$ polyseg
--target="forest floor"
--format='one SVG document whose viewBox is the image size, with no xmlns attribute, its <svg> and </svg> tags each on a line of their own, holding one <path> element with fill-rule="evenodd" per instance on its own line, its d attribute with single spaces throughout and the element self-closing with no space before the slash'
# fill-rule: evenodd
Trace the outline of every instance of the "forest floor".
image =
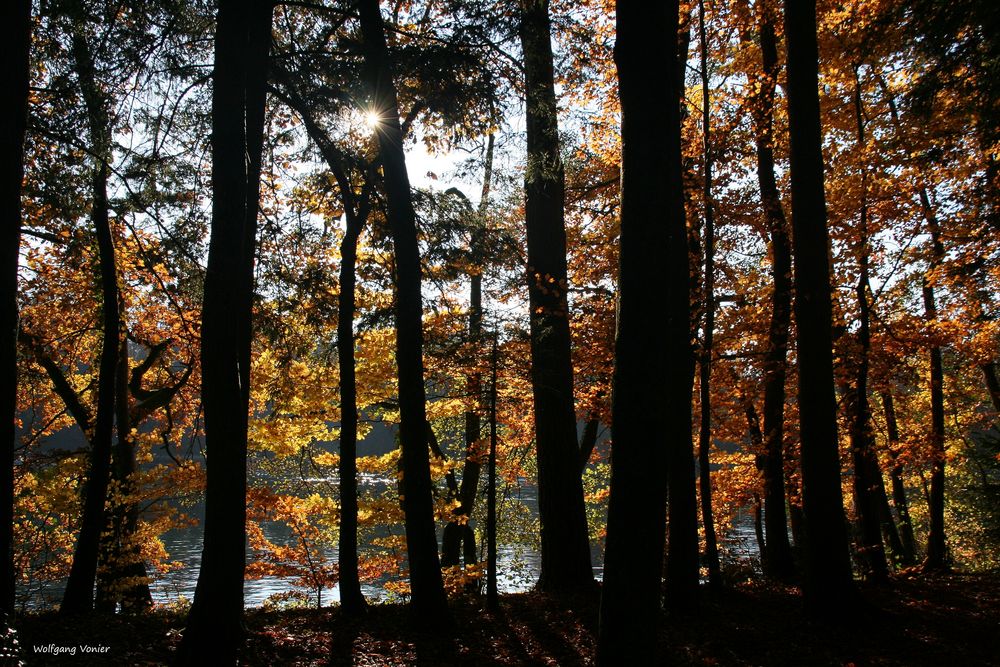
<svg viewBox="0 0 1000 667">
<path fill-rule="evenodd" d="M 934 665 L 1000 665 L 1000 574 L 950 574 L 896 576 L 888 587 L 863 589 L 864 611 L 833 626 L 812 621 L 804 614 L 799 590 L 746 582 L 714 595 L 705 594 L 698 616 L 687 619 L 663 619 L 660 639 L 671 665 Z M 577 599 L 553 598 L 534 593 L 503 595 L 499 614 L 485 614 L 474 600 L 453 604 L 454 632 L 419 632 L 411 629 L 407 609 L 401 604 L 374 605 L 361 620 L 342 619 L 337 608 L 276 611 L 248 610 L 246 621 L 249 635 L 241 663 L 249 665 L 356 665 L 360 666 L 435 665 L 593 665 L 599 596 L 595 594 Z M 30 615 L 17 620 L 22 657 L 26 665 L 166 665 L 179 641 L 183 617 L 175 613 L 157 612 L 140 616 L 94 617 L 70 621 L 51 614 Z M 33 653 L 33 646 L 74 646 L 81 644 L 108 646 L 104 654 L 54 655 Z"/>
</svg>

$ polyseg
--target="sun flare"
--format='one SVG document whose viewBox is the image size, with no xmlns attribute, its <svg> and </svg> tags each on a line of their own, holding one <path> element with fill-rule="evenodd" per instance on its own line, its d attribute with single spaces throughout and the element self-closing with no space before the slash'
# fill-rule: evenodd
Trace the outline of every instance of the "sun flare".
<svg viewBox="0 0 1000 667">
<path fill-rule="evenodd" d="M 367 127 L 374 129 L 379 125 L 380 121 L 380 117 L 378 113 L 374 111 L 367 111 L 364 115 L 364 122 Z"/>
</svg>

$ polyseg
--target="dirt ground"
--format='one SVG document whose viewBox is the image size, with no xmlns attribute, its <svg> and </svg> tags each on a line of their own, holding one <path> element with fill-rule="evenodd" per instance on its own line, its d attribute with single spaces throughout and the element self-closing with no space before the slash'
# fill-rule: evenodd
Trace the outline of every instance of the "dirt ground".
<svg viewBox="0 0 1000 667">
<path fill-rule="evenodd" d="M 830 624 L 811 621 L 804 613 L 799 590 L 746 583 L 703 598 L 698 614 L 688 619 L 663 618 L 660 640 L 671 665 L 945 665 L 952 667 L 1000 664 L 1000 573 L 970 575 L 954 573 L 934 576 L 900 575 L 888 587 L 862 590 L 864 602 L 856 616 Z M 248 665 L 356 665 L 360 666 L 445 665 L 592 665 L 594 656 L 598 599 L 597 594 L 571 599 L 553 598 L 533 593 L 501 596 L 501 613 L 488 615 L 474 599 L 454 602 L 452 630 L 431 623 L 431 630 L 414 631 L 404 605 L 375 605 L 359 620 L 342 619 L 337 608 L 247 612 L 248 637 L 241 662 Z M 183 618 L 164 611 L 133 617 L 94 617 L 70 621 L 48 613 L 17 619 L 22 660 L 28 665 L 167 665 L 179 640 Z M 34 653 L 34 646 L 72 647 L 83 643 L 108 647 L 103 654 Z"/>
</svg>

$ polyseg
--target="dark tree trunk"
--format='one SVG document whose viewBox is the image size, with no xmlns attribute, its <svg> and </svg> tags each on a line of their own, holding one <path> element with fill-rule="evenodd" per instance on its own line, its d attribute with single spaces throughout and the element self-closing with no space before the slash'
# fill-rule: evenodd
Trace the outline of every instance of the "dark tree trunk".
<svg viewBox="0 0 1000 667">
<path fill-rule="evenodd" d="M 118 437 L 114 454 L 114 478 L 118 483 L 125 501 L 116 520 L 120 523 L 120 555 L 122 563 L 121 575 L 125 582 L 120 593 L 123 610 L 136 611 L 152 606 L 152 598 L 148 583 L 146 564 L 141 555 L 140 545 L 136 541 L 139 517 L 139 505 L 131 496 L 136 490 L 138 469 L 135 444 L 131 436 L 133 424 L 130 412 L 129 389 L 129 361 L 127 340 L 123 337 L 119 355 L 118 382 L 116 390 L 117 407 L 116 428 Z"/>
<path fill-rule="evenodd" d="M 699 582 L 698 515 L 695 462 L 692 449 L 692 387 L 696 357 L 692 343 L 699 321 L 698 310 L 691 305 L 699 301 L 700 245 L 698 224 L 687 225 L 685 199 L 694 190 L 685 187 L 684 176 L 693 169 L 693 164 L 683 160 L 681 129 L 687 110 L 685 95 L 686 70 L 690 43 L 691 3 L 686 3 L 674 23 L 672 1 L 666 9 L 671 18 L 667 26 L 677 26 L 678 42 L 677 61 L 670 63 L 676 78 L 663 81 L 665 95 L 672 94 L 674 102 L 666 113 L 667 178 L 659 180 L 658 188 L 666 187 L 668 194 L 668 247 L 665 267 L 653 284 L 664 285 L 666 310 L 657 323 L 663 333 L 659 341 L 669 352 L 668 372 L 665 377 L 667 400 L 663 428 L 670 437 L 667 445 L 668 505 L 668 544 L 663 586 L 666 606 L 671 612 L 684 615 L 692 613 L 696 609 Z M 673 106 L 678 107 L 678 117 L 673 116 Z M 663 131 L 663 116 L 658 131 Z"/>
<path fill-rule="evenodd" d="M 24 146 L 29 85 L 29 57 L 31 37 L 31 0 L 11 0 L 2 5 L 3 42 L 8 44 L 7 64 L 3 68 L 1 89 L 9 91 L 8 102 L 2 105 L 0 120 L 0 161 L 2 165 L 2 204 L 3 230 L 2 303 L 0 307 L 0 338 L 3 342 L 0 354 L 0 376 L 4 377 L 0 402 L 5 424 L 3 458 L 0 462 L 0 555 L 3 560 L 0 584 L 0 610 L 10 615 L 14 608 L 15 575 L 13 557 L 14 452 L 16 445 L 15 417 L 17 409 L 17 338 L 18 322 L 17 287 L 21 221 L 21 194 L 24 166 Z"/>
<path fill-rule="evenodd" d="M 342 186 L 347 226 L 341 245 L 341 263 L 339 277 L 337 348 L 340 373 L 340 403 L 341 409 L 339 479 L 340 491 L 339 572 L 339 585 L 342 609 L 345 614 L 356 615 L 365 609 L 366 603 L 360 587 L 358 551 L 358 511 L 357 456 L 358 416 L 353 321 L 356 307 L 356 278 L 357 244 L 364 220 L 359 220 L 348 200 L 350 191 Z"/>
<path fill-rule="evenodd" d="M 945 425 L 943 387 L 943 370 L 941 348 L 933 342 L 929 351 L 930 365 L 931 425 L 931 459 L 932 463 L 929 502 L 929 528 L 926 557 L 923 566 L 925 570 L 939 570 L 947 568 L 947 557 L 944 527 L 945 461 Z M 926 277 L 923 286 L 923 297 L 926 320 L 933 323 L 937 318 L 934 288 Z"/>
<path fill-rule="evenodd" d="M 853 496 L 860 526 L 860 542 L 858 549 L 868 578 L 877 584 L 888 581 L 888 569 L 882 537 L 879 498 L 877 491 L 882 484 L 881 473 L 874 450 L 874 439 L 871 430 L 868 385 L 870 347 L 869 258 L 869 211 L 867 199 L 867 170 L 862 166 L 859 220 L 859 246 L 858 250 L 859 276 L 855 291 L 859 315 L 858 346 L 855 364 L 855 383 L 850 395 L 851 412 L 850 439 L 853 468 Z M 859 73 L 855 66 L 854 99 L 856 123 L 856 137 L 859 150 L 863 151 L 866 141 Z"/>
<path fill-rule="evenodd" d="M 468 521 L 474 509 L 481 469 L 481 452 L 479 445 L 481 434 L 480 403 L 482 391 L 482 377 L 478 371 L 472 371 L 466 381 L 466 392 L 474 402 L 473 408 L 465 412 L 465 457 L 463 465 L 461 486 L 458 496 L 459 506 L 452 512 L 456 518 L 445 527 L 442 539 L 442 565 L 446 567 L 458 565 L 461 553 L 465 566 L 473 565 L 478 561 L 474 531 Z M 470 253 L 474 269 L 470 276 L 469 340 L 476 355 L 480 354 L 482 334 L 482 277 L 483 237 L 491 187 L 495 137 L 491 132 L 488 138 L 485 160 L 484 176 L 478 213 L 471 232 Z"/>
<path fill-rule="evenodd" d="M 106 574 L 98 579 L 97 606 L 113 612 L 120 602 L 123 610 L 134 611 L 150 607 L 152 603 L 145 564 L 135 537 L 139 516 L 138 504 L 132 498 L 137 470 L 134 444 L 131 437 L 132 422 L 129 404 L 129 362 L 127 341 L 123 335 L 119 351 L 119 357 L 116 372 L 116 399 L 115 414 L 117 438 L 113 452 L 112 478 L 119 489 L 114 503 L 109 506 L 109 528 L 105 537 L 107 546 L 103 551 L 106 557 L 103 567 Z"/>
<path fill-rule="evenodd" d="M 767 551 L 764 566 L 766 575 L 775 580 L 788 580 L 794 576 L 794 564 L 789 540 L 784 483 L 784 430 L 788 341 L 791 322 L 792 282 L 792 257 L 788 226 L 775 178 L 773 143 L 773 118 L 775 90 L 779 69 L 778 55 L 772 15 L 765 1 L 761 6 L 760 25 L 760 45 L 763 74 L 755 107 L 757 173 L 767 228 L 770 236 L 772 291 L 768 343 L 764 361 L 764 433 L 766 456 L 764 463 L 764 482 L 765 524 Z"/>
<path fill-rule="evenodd" d="M 699 33 L 701 60 L 703 138 L 703 161 L 704 251 L 703 303 L 704 310 L 703 337 L 699 362 L 700 384 L 700 426 L 698 444 L 699 482 L 702 520 L 704 529 L 706 546 L 704 555 L 708 570 L 710 587 L 717 588 L 721 585 L 721 575 L 717 542 L 713 516 L 710 465 L 711 427 L 711 377 L 715 312 L 714 280 L 715 260 L 714 256 L 715 240 L 714 216 L 712 194 L 712 163 L 710 121 L 710 106 L 707 39 L 705 27 L 705 0 L 699 0 Z"/>
<path fill-rule="evenodd" d="M 531 377 L 534 407 L 538 481 L 539 517 L 541 528 L 541 568 L 538 589 L 550 592 L 568 592 L 588 588 L 593 582 L 583 491 L 579 471 L 579 448 L 577 443 L 567 293 L 566 240 L 564 222 L 564 169 L 560 154 L 548 4 L 548 0 L 521 0 L 520 33 L 525 65 L 527 156 L 525 179 L 525 203 L 531 343 Z"/>
<path fill-rule="evenodd" d="M 254 262 L 272 8 L 269 0 L 219 0 L 215 40 L 215 63 L 212 104 L 212 172 L 213 194 L 211 233 L 203 301 L 201 359 L 206 438 L 206 503 L 202 559 L 194 600 L 177 658 L 181 664 L 198 664 L 210 653 L 219 664 L 235 664 L 243 633 L 242 620 L 246 538 L 246 475 Z"/>
<path fill-rule="evenodd" d="M 340 459 L 338 471 L 340 496 L 339 565 L 339 586 L 342 612 L 355 616 L 365 610 L 366 604 L 360 585 L 358 550 L 358 514 L 357 459 L 358 415 L 353 321 L 356 309 L 356 269 L 358 241 L 370 214 L 376 177 L 375 165 L 369 165 L 361 192 L 356 195 L 347 171 L 350 161 L 336 146 L 318 124 L 308 104 L 297 93 L 287 73 L 275 66 L 275 76 L 286 88 L 278 94 L 301 118 L 309 136 L 315 144 L 338 184 L 346 221 L 345 235 L 340 245 L 341 257 L 339 277 L 337 347 L 340 382 Z"/>
<path fill-rule="evenodd" d="M 998 381 L 996 370 L 996 363 L 992 361 L 981 365 L 981 369 L 984 375 L 984 379 L 995 411 L 1000 413 L 1000 381 Z"/>
<path fill-rule="evenodd" d="M 903 464 L 899 457 L 900 435 L 892 395 L 888 392 L 882 392 L 881 396 L 886 420 L 888 440 L 888 451 L 892 460 L 892 466 L 890 473 L 893 501 L 898 522 L 901 547 L 901 563 L 905 565 L 911 565 L 915 562 L 916 552 L 916 544 L 913 528 L 908 509 L 908 503 L 903 478 Z"/>
<path fill-rule="evenodd" d="M 596 446 L 600 424 L 599 419 L 593 411 L 590 417 L 585 424 L 584 428 L 580 441 L 580 475 L 584 473 Z"/>
<path fill-rule="evenodd" d="M 114 244 L 110 225 L 107 185 L 110 172 L 111 148 L 111 130 L 107 102 L 95 78 L 93 57 L 85 37 L 81 19 L 73 16 L 72 50 L 80 86 L 87 112 L 89 136 L 95 158 L 91 184 L 92 196 L 91 213 L 98 249 L 102 311 L 102 346 L 99 364 L 97 405 L 93 436 L 89 438 L 91 446 L 88 476 L 83 496 L 83 512 L 71 569 L 60 610 L 64 615 L 92 611 L 101 536 L 106 524 L 105 507 L 110 474 L 114 420 L 116 371 L 120 341 L 119 298 Z"/>
<path fill-rule="evenodd" d="M 948 567 L 944 523 L 945 485 L 945 465 L 946 457 L 942 351 L 936 340 L 937 332 L 933 331 L 929 349 L 931 414 L 931 460 L 932 464 L 929 501 L 929 529 L 926 556 L 923 566 L 925 570 L 940 570 Z M 925 319 L 933 325 L 937 319 L 935 291 L 930 276 L 944 259 L 944 252 L 938 220 L 931 204 L 926 187 L 921 185 L 919 192 L 923 214 L 931 236 L 931 259 L 929 269 L 923 280 L 922 291 Z"/>
<path fill-rule="evenodd" d="M 789 526 L 793 543 L 794 552 L 801 560 L 801 554 L 804 549 L 806 540 L 805 535 L 805 522 L 803 509 L 801 499 L 801 485 L 796 485 L 794 481 L 788 481 L 786 484 L 786 492 L 788 499 L 788 512 Z"/>
<path fill-rule="evenodd" d="M 425 393 L 422 357 L 422 310 L 421 277 L 415 218 L 404 154 L 396 90 L 392 75 L 378 0 L 363 0 L 359 3 L 360 21 L 365 47 L 364 75 L 370 88 L 372 109 L 380 119 L 376 129 L 384 175 L 387 204 L 387 215 L 393 239 L 397 289 L 396 302 L 397 355 L 403 478 L 403 503 L 411 588 L 411 608 L 417 623 L 437 623 L 448 616 L 438 553 L 432 502 L 428 447 L 426 431 Z"/>
<path fill-rule="evenodd" d="M 341 262 L 339 276 L 337 347 L 340 381 L 341 428 L 340 435 L 339 487 L 341 500 L 338 550 L 339 558 L 339 588 L 343 613 L 355 616 L 363 612 L 367 605 L 361 590 L 359 570 L 358 533 L 357 443 L 358 435 L 358 417 L 356 371 L 353 322 L 356 309 L 356 269 L 358 240 L 370 214 L 373 185 L 376 177 L 373 169 L 369 169 L 360 196 L 356 196 L 341 163 L 330 149 L 331 145 L 325 135 L 321 136 L 315 124 L 309 123 L 314 141 L 320 145 L 328 165 L 338 182 L 345 211 L 346 229 L 341 245 Z"/>
<path fill-rule="evenodd" d="M 497 577 L 497 529 L 496 496 L 497 414 L 497 386 L 498 342 L 494 331 L 494 336 L 491 361 L 490 408 L 490 437 L 488 458 L 487 519 L 487 608 L 492 611 L 499 610 L 498 586 Z"/>
<path fill-rule="evenodd" d="M 804 513 L 806 535 L 804 592 L 807 605 L 813 613 L 835 616 L 846 609 L 854 593 L 842 496 L 832 350 L 832 314 L 829 248 L 824 189 L 824 173 L 818 87 L 818 59 L 815 0 L 785 0 L 785 32 L 787 43 L 787 76 L 795 292 L 794 308 L 798 334 L 799 400 Z"/>
<path fill-rule="evenodd" d="M 928 570 L 937 570 L 945 568 L 947 558 L 944 527 L 945 441 L 942 354 L 937 341 L 933 339 L 929 347 L 931 410 L 931 449 L 932 471 L 929 498 L 930 529 L 928 537 L 928 545 L 924 568 Z M 922 215 L 931 237 L 931 253 L 929 270 L 923 279 L 922 292 L 926 321 L 933 323 L 937 318 L 935 292 L 929 276 L 944 258 L 944 248 L 941 240 L 940 227 L 923 178 L 918 176 L 917 183 Z M 883 78 L 879 77 L 878 82 L 886 98 L 894 125 L 902 138 L 906 140 L 895 103 Z"/>
<path fill-rule="evenodd" d="M 751 445 L 751 451 L 755 453 L 755 464 L 759 473 L 764 474 L 766 455 L 764 451 L 763 433 L 761 432 L 759 420 L 754 403 L 744 397 L 744 410 L 748 426 L 748 433 Z M 754 504 L 754 528 L 763 570 L 767 573 L 767 555 L 763 519 L 763 505 L 760 493 L 754 492 L 753 496 Z"/>
<path fill-rule="evenodd" d="M 670 525 L 681 548 L 696 512 L 693 484 L 690 407 L 692 355 L 689 336 L 688 250 L 680 185 L 680 116 L 676 53 L 672 36 L 679 17 L 679 2 L 659 3 L 655 8 L 621 0 L 617 3 L 615 56 L 622 109 L 622 161 L 621 222 L 617 325 L 612 403 L 612 431 L 611 482 L 597 660 L 600 665 L 653 664 L 657 662 L 657 631 L 660 614 L 660 579 L 663 568 L 669 450 L 682 448 L 691 464 L 688 521 Z M 650 289 L 649 285 L 663 285 L 663 261 L 669 265 L 666 289 Z M 677 406 L 670 400 L 687 390 L 688 401 Z M 675 353 L 686 369 L 671 363 Z M 697 573 L 697 541 L 692 556 Z M 675 347 L 680 330 L 684 344 Z M 685 279 L 672 282 L 679 273 Z"/>
</svg>

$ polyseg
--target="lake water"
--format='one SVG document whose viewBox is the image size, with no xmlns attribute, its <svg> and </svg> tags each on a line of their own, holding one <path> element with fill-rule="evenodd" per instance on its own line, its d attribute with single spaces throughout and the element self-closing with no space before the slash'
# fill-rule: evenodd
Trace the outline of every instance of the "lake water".
<svg viewBox="0 0 1000 667">
<path fill-rule="evenodd" d="M 174 603 L 182 598 L 193 599 L 201 557 L 202 531 L 200 525 L 192 528 L 170 531 L 161 538 L 172 560 L 183 563 L 183 567 L 162 575 L 157 575 L 151 587 L 156 604 Z M 531 544 L 498 544 L 498 587 L 501 592 L 519 592 L 529 590 L 536 583 L 540 569 L 540 556 Z M 311 603 L 315 605 L 315 592 L 294 586 L 294 577 L 268 577 L 244 582 L 245 607 L 258 607 L 274 595 L 298 590 L 310 596 Z M 757 547 L 754 535 L 752 515 L 744 513 L 736 519 L 733 529 L 724 537 L 728 556 L 733 559 L 751 559 L 757 556 Z M 61 598 L 62 583 L 47 585 L 34 593 L 29 607 L 36 608 L 57 606 Z M 537 495 L 534 486 L 525 484 L 512 492 L 532 517 L 537 517 Z M 286 526 L 271 522 L 263 526 L 265 536 L 274 543 L 282 544 L 290 537 Z M 383 600 L 388 598 L 388 592 L 379 584 L 362 584 L 363 593 L 371 600 Z M 600 545 L 593 545 L 591 554 L 595 579 L 603 578 L 603 554 Z M 327 605 L 339 601 L 339 588 L 335 586 L 322 591 L 322 604 Z M 336 562 L 338 556 L 335 549 L 324 554 L 328 562 Z"/>
</svg>

